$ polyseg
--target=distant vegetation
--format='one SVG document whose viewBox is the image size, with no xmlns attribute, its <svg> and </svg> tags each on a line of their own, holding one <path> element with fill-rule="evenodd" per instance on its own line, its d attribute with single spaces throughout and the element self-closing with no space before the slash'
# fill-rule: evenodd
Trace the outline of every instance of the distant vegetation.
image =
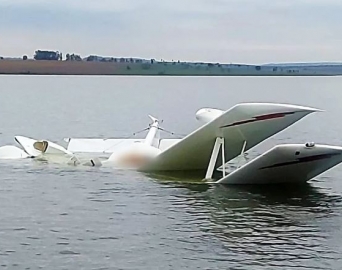
<svg viewBox="0 0 342 270">
<path fill-rule="evenodd" d="M 106 57 L 94 55 L 86 56 L 88 57 L 83 58 L 78 54 L 72 53 L 68 53 L 65 55 L 65 59 L 63 59 L 63 55 L 62 53 L 58 51 L 42 50 L 37 50 L 34 55 L 33 58 L 35 60 L 42 60 L 63 61 L 61 60 L 70 61 L 85 61 L 104 62 L 127 63 L 149 63 L 153 64 L 157 61 L 154 59 L 149 60 L 137 58 L 127 58 L 119 57 L 121 58 L 110 57 Z M 29 58 L 25 55 L 25 56 L 21 59 L 26 60 Z"/>
<path fill-rule="evenodd" d="M 158 61 L 154 59 L 147 59 L 128 57 L 107 57 L 95 55 L 90 55 L 83 58 L 79 54 L 73 53 L 66 53 L 64 59 L 62 52 L 51 50 L 36 50 L 32 59 L 25 55 L 21 57 L 12 58 L 0 57 L 3 69 L 2 73 L 18 73 L 43 74 L 57 72 L 52 67 L 57 66 L 63 66 L 60 72 L 64 74 L 128 74 L 171 75 L 210 75 L 214 76 L 245 75 L 261 76 L 272 75 L 284 75 L 288 76 L 305 75 L 342 75 L 342 63 L 289 63 L 267 64 L 260 65 L 212 63 L 208 62 L 199 62 L 165 61 L 162 59 Z M 87 62 L 108 63 L 113 63 L 117 64 L 115 70 L 111 64 L 107 65 L 97 64 L 87 65 Z M 3 60 L 24 60 L 24 62 L 16 61 L 18 65 L 14 69 L 14 61 L 2 61 Z M 39 63 L 40 59 L 50 61 Z M 50 72 L 44 67 L 51 66 Z M 76 62 L 71 65 L 65 62 Z M 37 68 L 41 66 L 41 71 Z"/>
<path fill-rule="evenodd" d="M 70 53 L 66 54 L 66 61 L 82 61 L 82 57 L 81 59 L 80 55 L 72 54 L 68 54 Z"/>
</svg>

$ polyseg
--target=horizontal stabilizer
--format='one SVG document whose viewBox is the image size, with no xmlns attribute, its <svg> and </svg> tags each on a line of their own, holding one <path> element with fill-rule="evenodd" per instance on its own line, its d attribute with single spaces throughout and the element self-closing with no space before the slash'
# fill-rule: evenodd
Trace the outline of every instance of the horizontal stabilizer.
<svg viewBox="0 0 342 270">
<path fill-rule="evenodd" d="M 22 159 L 27 158 L 29 157 L 27 153 L 21 149 L 17 147 L 11 145 L 8 145 L 0 147 L 0 159 Z"/>
<path fill-rule="evenodd" d="M 29 156 L 36 157 L 44 154 L 45 155 L 67 155 L 71 156 L 74 154 L 63 147 L 55 143 L 49 141 L 43 140 L 39 141 L 34 139 L 22 136 L 15 136 L 15 139 Z"/>
</svg>

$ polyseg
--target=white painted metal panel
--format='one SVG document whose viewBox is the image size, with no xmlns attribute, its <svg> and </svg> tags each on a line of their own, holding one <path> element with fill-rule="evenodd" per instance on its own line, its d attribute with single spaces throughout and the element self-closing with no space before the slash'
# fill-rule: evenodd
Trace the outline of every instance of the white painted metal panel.
<svg viewBox="0 0 342 270">
<path fill-rule="evenodd" d="M 68 145 L 67 150 L 76 153 L 112 153 L 119 150 L 130 146 L 135 143 L 143 143 L 146 139 L 124 139 L 126 138 L 120 139 L 121 138 L 113 139 L 101 139 L 71 138 Z M 163 151 L 171 146 L 176 143 L 180 141 L 180 139 L 161 139 L 159 145 L 159 149 Z"/>
<path fill-rule="evenodd" d="M 284 104 L 260 103 L 243 103 L 235 106 L 207 124 L 192 133 L 160 154 L 158 157 L 140 169 L 143 171 L 159 171 L 182 170 L 203 170 L 207 169 L 216 138 L 221 136 L 225 141 L 224 145 L 225 159 L 227 162 L 240 154 L 245 141 L 247 142 L 246 147 L 246 151 L 273 135 L 288 127 L 302 118 L 307 115 L 318 110 L 313 108 Z M 216 168 L 222 164 L 218 163 Z"/>
<path fill-rule="evenodd" d="M 21 159 L 28 158 L 29 156 L 28 154 L 21 149 L 15 146 L 9 145 L 4 146 L 0 147 L 0 159 Z"/>
<path fill-rule="evenodd" d="M 301 183 L 306 182 L 329 169 L 342 162 L 342 147 L 322 145 L 316 145 L 312 147 L 307 147 L 301 144 L 290 144 L 288 145 L 278 145 L 267 152 L 244 165 L 218 181 L 217 183 L 224 184 L 269 184 L 292 183 Z"/>
</svg>

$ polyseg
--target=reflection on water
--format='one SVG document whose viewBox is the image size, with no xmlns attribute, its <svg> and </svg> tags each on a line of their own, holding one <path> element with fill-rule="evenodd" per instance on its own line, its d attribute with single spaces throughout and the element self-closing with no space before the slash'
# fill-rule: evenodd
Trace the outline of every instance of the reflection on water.
<svg viewBox="0 0 342 270">
<path fill-rule="evenodd" d="M 207 183 L 195 177 L 186 181 L 157 174 L 145 174 L 108 168 L 87 168 L 61 167 L 49 164 L 41 164 L 31 161 L 31 163 L 0 164 L 0 168 L 6 175 L 0 188 L 0 202 L 4 211 L 0 218 L 0 230 L 3 234 L 0 249 L 3 267 L 20 269 L 27 265 L 33 269 L 37 266 L 50 266 L 54 269 L 80 268 L 93 269 L 109 269 L 118 265 L 123 269 L 129 269 L 131 265 L 137 266 L 142 265 L 147 269 L 157 269 L 167 261 L 168 269 L 182 269 L 190 265 L 190 269 L 226 269 L 227 265 L 235 269 L 286 269 L 290 268 L 299 269 L 304 263 L 308 269 L 338 269 L 341 252 L 339 245 L 341 219 L 339 213 L 342 207 L 342 196 L 330 194 L 329 189 L 316 187 L 311 184 L 274 186 L 226 186 Z"/>
<path fill-rule="evenodd" d="M 178 206 L 182 203 L 182 209 L 188 213 L 187 222 L 194 224 L 200 228 L 202 240 L 217 244 L 221 248 L 216 252 L 217 259 L 230 262 L 234 267 L 245 269 L 250 265 L 251 269 L 267 267 L 293 268 L 298 269 L 305 263 L 307 268 L 328 269 L 336 268 L 336 261 L 340 260 L 339 253 L 327 244 L 335 239 L 330 239 L 327 229 L 330 225 L 325 227 L 328 223 L 333 223 L 341 208 L 342 197 L 338 195 L 331 195 L 308 184 L 298 186 L 294 185 L 274 186 L 232 186 L 197 184 L 182 184 L 189 192 L 181 196 L 177 195 L 172 198 L 172 204 Z M 168 183 L 170 185 L 179 188 L 179 184 Z M 320 263 L 315 260 L 319 258 L 325 262 Z"/>
</svg>

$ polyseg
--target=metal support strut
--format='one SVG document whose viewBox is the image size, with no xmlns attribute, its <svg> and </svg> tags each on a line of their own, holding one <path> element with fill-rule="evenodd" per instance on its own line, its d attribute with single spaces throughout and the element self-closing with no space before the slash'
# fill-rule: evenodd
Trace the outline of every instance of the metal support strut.
<svg viewBox="0 0 342 270">
<path fill-rule="evenodd" d="M 245 151 L 247 143 L 247 141 L 244 141 L 242 149 L 240 155 L 238 157 L 238 165 L 237 167 L 239 168 L 245 164 L 246 163 L 246 159 L 244 155 L 245 155 Z"/>
<path fill-rule="evenodd" d="M 218 137 L 217 137 L 215 142 L 210 160 L 207 170 L 205 178 L 208 179 L 212 179 L 212 176 L 215 168 L 215 164 L 216 164 L 220 149 L 222 148 L 222 169 L 223 179 L 226 175 L 225 164 L 226 163 L 225 156 L 224 138 Z M 240 155 L 238 157 L 239 159 L 244 158 L 244 154 L 246 149 L 247 141 L 244 141 L 241 151 Z M 241 161 L 239 161 L 238 164 L 238 168 L 242 166 Z"/>
<path fill-rule="evenodd" d="M 215 142 L 210 160 L 207 170 L 205 178 L 207 179 L 211 179 L 214 171 L 216 162 L 219 154 L 220 149 L 222 146 L 222 155 L 223 173 L 223 177 L 225 177 L 225 170 L 224 166 L 225 162 L 224 143 L 224 138 L 218 137 L 217 137 Z"/>
</svg>

